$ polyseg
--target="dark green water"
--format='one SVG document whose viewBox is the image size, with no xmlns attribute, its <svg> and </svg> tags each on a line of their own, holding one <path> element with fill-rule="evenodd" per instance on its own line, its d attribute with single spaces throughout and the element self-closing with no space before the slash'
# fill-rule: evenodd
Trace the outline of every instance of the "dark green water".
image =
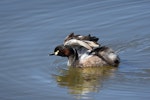
<svg viewBox="0 0 150 100">
<path fill-rule="evenodd" d="M 1 0 L 0 3 L 0 100 L 79 100 L 77 99 L 86 100 L 149 100 L 150 98 L 150 58 L 150 1 L 146 0 L 113 0 L 109 1 L 103 0 L 73 0 L 75 1 L 67 0 L 5 0 Z M 67 59 L 59 57 L 49 57 L 48 53 L 52 51 L 57 45 L 62 43 L 65 37 L 72 32 L 84 35 L 91 34 L 100 38 L 100 43 L 111 47 L 118 52 L 121 59 L 121 63 L 118 69 L 112 68 L 96 68 L 78 69 L 68 68 L 66 65 Z"/>
</svg>

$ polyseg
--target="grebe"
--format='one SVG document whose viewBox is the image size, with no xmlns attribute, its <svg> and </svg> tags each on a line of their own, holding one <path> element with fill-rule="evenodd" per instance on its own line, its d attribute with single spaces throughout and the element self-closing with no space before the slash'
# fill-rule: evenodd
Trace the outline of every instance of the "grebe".
<svg viewBox="0 0 150 100">
<path fill-rule="evenodd" d="M 50 55 L 54 55 L 63 57 L 67 57 L 68 59 L 68 66 L 77 67 L 94 67 L 109 66 L 113 66 L 117 67 L 119 65 L 120 61 L 120 59 L 118 55 L 110 48 L 105 46 L 101 46 L 97 41 L 100 39 L 94 36 L 88 35 L 89 36 L 74 35 L 74 33 L 72 33 L 66 37 L 63 44 L 62 45 L 58 45 L 54 50 L 54 53 L 48 54 Z"/>
</svg>

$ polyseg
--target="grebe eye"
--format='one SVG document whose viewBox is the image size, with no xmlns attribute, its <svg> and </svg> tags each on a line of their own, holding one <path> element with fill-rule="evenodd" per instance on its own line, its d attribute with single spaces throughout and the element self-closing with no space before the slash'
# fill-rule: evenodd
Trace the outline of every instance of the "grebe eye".
<svg viewBox="0 0 150 100">
<path fill-rule="evenodd" d="M 56 52 L 53 53 L 56 55 L 58 55 L 59 51 L 58 49 Z"/>
</svg>

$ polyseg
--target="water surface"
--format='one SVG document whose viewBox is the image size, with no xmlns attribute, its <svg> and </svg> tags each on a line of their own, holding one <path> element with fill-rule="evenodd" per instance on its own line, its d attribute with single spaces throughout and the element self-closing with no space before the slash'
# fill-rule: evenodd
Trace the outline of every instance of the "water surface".
<svg viewBox="0 0 150 100">
<path fill-rule="evenodd" d="M 5 100 L 75 100 L 79 99 L 84 100 L 98 100 L 102 99 L 109 100 L 115 99 L 116 100 L 149 100 L 150 98 L 150 58 L 150 7 L 150 2 L 147 0 L 124 0 L 126 1 L 114 0 L 109 1 L 103 0 L 96 0 L 92 1 L 88 0 L 77 0 L 73 1 L 67 0 L 32 0 L 28 1 L 22 0 L 1 0 L 0 5 L 0 80 L 0 100 Z M 66 65 L 67 59 L 59 57 L 49 57 L 48 53 L 53 51 L 53 50 L 57 45 L 62 43 L 65 37 L 72 32 L 76 32 L 74 33 L 85 35 L 89 34 L 94 35 L 100 38 L 100 44 L 111 47 L 117 51 L 121 59 L 121 63 L 117 69 L 109 67 L 107 68 L 93 68 L 95 69 L 88 68 L 84 69 L 68 68 Z"/>
</svg>

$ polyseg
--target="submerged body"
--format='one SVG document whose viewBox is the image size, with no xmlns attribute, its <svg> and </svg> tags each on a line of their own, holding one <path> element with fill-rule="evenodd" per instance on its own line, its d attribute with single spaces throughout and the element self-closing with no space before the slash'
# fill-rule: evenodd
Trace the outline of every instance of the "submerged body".
<svg viewBox="0 0 150 100">
<path fill-rule="evenodd" d="M 65 39 L 64 44 L 60 45 L 55 48 L 54 53 L 50 54 L 51 55 L 55 55 L 64 57 L 68 57 L 68 66 L 77 67 L 94 67 L 109 66 L 113 66 L 117 67 L 119 65 L 120 61 L 120 60 L 118 56 L 111 48 L 104 46 L 100 46 L 100 45 L 98 42 L 97 44 L 98 38 L 89 36 L 84 36 L 71 34 Z"/>
</svg>

